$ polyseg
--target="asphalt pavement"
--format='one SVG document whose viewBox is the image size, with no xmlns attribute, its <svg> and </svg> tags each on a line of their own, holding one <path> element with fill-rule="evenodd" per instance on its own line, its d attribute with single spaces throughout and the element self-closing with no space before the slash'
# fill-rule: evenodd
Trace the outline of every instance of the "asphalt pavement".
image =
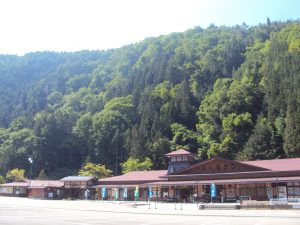
<svg viewBox="0 0 300 225">
<path fill-rule="evenodd" d="M 157 203 L 156 208 L 152 205 L 148 205 L 145 203 L 140 202 L 134 207 L 134 203 L 124 203 L 92 201 L 40 200 L 21 198 L 0 197 L 0 224 L 3 225 L 94 225 L 113 225 L 124 224 L 133 225 L 137 224 L 150 225 L 157 225 L 161 224 L 168 225 L 195 225 L 268 225 L 300 225 L 300 210 L 198 210 L 195 204 L 187 204 L 175 209 L 175 204 L 165 204 Z"/>
</svg>

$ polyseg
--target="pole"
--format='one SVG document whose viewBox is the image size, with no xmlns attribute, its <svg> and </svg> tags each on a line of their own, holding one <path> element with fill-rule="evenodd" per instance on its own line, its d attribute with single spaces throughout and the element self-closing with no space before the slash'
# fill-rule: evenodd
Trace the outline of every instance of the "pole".
<svg viewBox="0 0 300 225">
<path fill-rule="evenodd" d="M 277 201 L 279 197 L 278 194 L 278 176 L 277 174 L 276 183 L 276 193 Z M 271 182 L 271 186 L 272 188 L 272 184 Z M 272 198 L 273 198 L 273 197 L 272 196 Z"/>
<path fill-rule="evenodd" d="M 155 209 L 157 209 L 156 204 L 157 204 L 158 196 L 158 187 L 156 187 L 156 198 L 155 205 Z"/>
<path fill-rule="evenodd" d="M 176 185 L 174 189 L 175 193 L 175 197 L 176 195 L 175 200 L 175 210 L 177 210 L 176 206 L 177 196 L 176 189 Z"/>
<path fill-rule="evenodd" d="M 118 170 L 117 172 L 118 168 L 118 158 L 117 160 L 118 151 L 117 150 L 118 150 L 116 147 L 116 161 L 115 164 L 116 162 L 115 169 L 115 173 L 117 176 L 118 172 Z"/>
<path fill-rule="evenodd" d="M 32 179 L 32 162 L 31 162 L 30 175 L 30 179 Z"/>
<path fill-rule="evenodd" d="M 30 179 L 32 179 L 32 167 L 33 161 L 32 157 L 29 157 L 28 160 L 30 164 Z"/>
</svg>

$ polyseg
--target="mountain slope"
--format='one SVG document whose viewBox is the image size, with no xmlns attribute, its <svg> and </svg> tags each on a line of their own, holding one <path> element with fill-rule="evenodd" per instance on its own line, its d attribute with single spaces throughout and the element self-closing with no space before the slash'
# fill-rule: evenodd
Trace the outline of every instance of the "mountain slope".
<svg viewBox="0 0 300 225">
<path fill-rule="evenodd" d="M 170 150 L 184 147 L 204 158 L 219 155 L 229 158 L 248 159 L 262 159 L 280 157 L 294 157 L 300 155 L 300 107 L 299 96 L 300 76 L 299 72 L 300 36 L 300 25 L 298 21 L 264 23 L 254 27 L 241 26 L 229 27 L 217 27 L 212 25 L 205 30 L 198 27 L 184 32 L 146 39 L 142 42 L 107 51 L 85 51 L 73 53 L 59 53 L 49 52 L 31 53 L 21 57 L 0 55 L 0 128 L 0 173 L 4 174 L 10 169 L 18 167 L 29 171 L 28 157 L 33 156 L 33 172 L 35 176 L 43 169 L 52 177 L 59 177 L 79 169 L 86 159 L 99 163 L 105 164 L 116 173 L 120 173 L 120 164 L 130 156 L 138 158 L 150 157 L 154 162 L 154 169 L 164 168 L 165 163 L 164 154 Z"/>
</svg>

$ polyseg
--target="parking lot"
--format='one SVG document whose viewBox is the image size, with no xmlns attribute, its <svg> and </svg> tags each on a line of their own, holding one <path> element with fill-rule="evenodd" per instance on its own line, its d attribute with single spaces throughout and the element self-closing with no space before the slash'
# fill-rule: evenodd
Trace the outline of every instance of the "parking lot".
<svg viewBox="0 0 300 225">
<path fill-rule="evenodd" d="M 22 198 L 18 198 L 0 197 L 0 217 L 1 225 L 53 225 L 57 224 L 68 225 L 88 225 L 103 224 L 107 225 L 118 224 L 128 224 L 132 225 L 137 224 L 152 225 L 157 224 L 170 224 L 174 225 L 181 224 L 190 225 L 194 224 L 209 225 L 234 225 L 238 224 L 245 225 L 283 225 L 299 225 L 300 217 L 300 210 L 197 210 L 196 205 L 183 205 L 182 208 L 176 208 L 172 205 L 160 204 L 158 203 L 156 209 L 153 206 L 149 209 L 148 205 L 140 205 L 134 208 L 131 203 L 124 204 L 118 204 L 109 202 L 81 201 L 65 201 L 37 200 Z"/>
</svg>

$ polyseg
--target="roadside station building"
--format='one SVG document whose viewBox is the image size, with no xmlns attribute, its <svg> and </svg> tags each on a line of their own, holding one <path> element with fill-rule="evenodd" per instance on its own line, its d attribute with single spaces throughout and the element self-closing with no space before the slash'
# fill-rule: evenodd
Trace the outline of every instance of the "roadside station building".
<svg viewBox="0 0 300 225">
<path fill-rule="evenodd" d="M 196 162 L 193 154 L 183 149 L 166 154 L 170 159 L 168 170 L 156 171 L 144 171 L 128 173 L 123 175 L 101 179 L 98 181 L 98 185 L 94 186 L 98 199 L 105 199 L 128 200 L 134 200 L 136 192 L 139 200 L 153 199 L 151 200 L 173 201 L 192 202 L 197 201 L 208 202 L 212 201 L 219 202 L 234 202 L 240 200 L 267 200 L 275 198 L 300 198 L 300 158 L 250 161 L 239 162 L 232 160 L 228 160 L 218 157 Z M 214 192 L 210 189 L 214 186 Z M 214 196 L 210 196 L 212 192 Z"/>
<path fill-rule="evenodd" d="M 75 199 L 91 199 L 116 200 L 130 201 L 135 200 L 146 200 L 176 202 L 234 202 L 242 200 L 253 200 L 264 201 L 277 198 L 286 199 L 300 199 L 300 158 L 267 160 L 247 161 L 242 162 L 215 157 L 209 159 L 198 161 L 195 160 L 195 155 L 183 149 L 175 151 L 165 155 L 170 159 L 169 165 L 167 170 L 148 171 L 140 171 L 127 173 L 123 175 L 110 177 L 98 180 L 96 178 L 87 176 L 72 176 L 66 177 L 58 181 L 49 181 L 27 180 L 23 182 L 15 182 L 0 185 L 0 195 L 13 196 L 28 196 L 33 198 L 52 199 L 70 198 Z"/>
</svg>

